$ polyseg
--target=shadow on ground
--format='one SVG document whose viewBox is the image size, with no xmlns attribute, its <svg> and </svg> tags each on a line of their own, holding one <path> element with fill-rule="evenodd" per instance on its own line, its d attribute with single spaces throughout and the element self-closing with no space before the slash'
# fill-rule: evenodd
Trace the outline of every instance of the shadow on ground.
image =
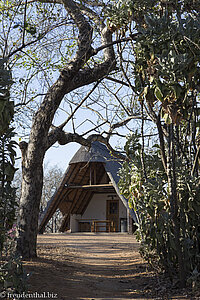
<svg viewBox="0 0 200 300">
<path fill-rule="evenodd" d="M 193 299 L 190 297 L 178 295 L 176 290 L 176 295 L 172 296 L 172 291 L 167 284 L 160 286 L 158 279 L 153 272 L 147 270 L 147 265 L 142 261 L 138 252 L 139 246 L 134 237 L 129 235 L 107 234 L 94 235 L 88 234 L 82 235 L 73 234 L 69 235 L 49 235 L 39 236 L 38 241 L 38 258 L 28 262 L 25 262 L 26 270 L 31 273 L 29 284 L 29 291 L 41 293 L 45 292 L 52 296 L 51 299 L 57 294 L 57 299 L 61 300 L 65 299 L 76 300 L 110 300 L 139 299 Z"/>
</svg>

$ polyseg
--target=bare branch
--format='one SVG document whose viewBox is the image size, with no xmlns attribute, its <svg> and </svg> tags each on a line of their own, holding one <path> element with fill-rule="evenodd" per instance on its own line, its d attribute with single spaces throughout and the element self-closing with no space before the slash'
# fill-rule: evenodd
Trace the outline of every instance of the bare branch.
<svg viewBox="0 0 200 300">
<path fill-rule="evenodd" d="M 71 114 L 67 119 L 67 120 L 57 127 L 60 127 L 58 128 L 63 129 L 66 124 L 71 120 L 76 112 L 83 104 L 89 97 L 93 92 L 99 84 L 100 83 L 102 79 L 98 81 L 91 90 L 82 100 L 77 106 Z"/>
<path fill-rule="evenodd" d="M 95 49 L 94 52 L 96 54 L 100 51 L 105 49 L 106 48 L 114 45 L 124 43 L 122 42 L 127 42 L 133 40 L 133 38 L 137 38 L 138 36 L 138 34 L 134 34 L 136 35 L 132 35 L 128 37 L 119 39 L 112 42 L 108 44 L 103 45 Z"/>
<path fill-rule="evenodd" d="M 192 167 L 191 176 L 194 176 L 194 174 L 198 164 L 198 160 L 200 155 L 200 147 L 199 145 L 195 156 L 194 162 Z"/>
<path fill-rule="evenodd" d="M 160 112 L 157 117 L 157 119 L 156 123 L 158 131 L 160 144 L 161 156 L 162 161 L 164 169 L 165 169 L 166 175 L 167 173 L 167 159 L 166 155 L 165 150 L 164 136 L 162 127 L 160 117 Z"/>
<path fill-rule="evenodd" d="M 109 122 L 107 120 L 103 122 L 91 129 L 85 132 L 83 132 L 85 133 L 80 136 L 84 136 L 91 132 L 96 130 L 97 129 L 101 127 L 107 123 Z"/>
<path fill-rule="evenodd" d="M 48 144 L 47 149 L 57 142 L 61 145 L 67 144 L 74 141 L 79 143 L 83 145 L 86 145 L 81 143 L 85 142 L 90 141 L 91 136 L 94 138 L 98 137 L 98 142 L 102 137 L 102 141 L 104 144 L 106 140 L 106 143 L 107 147 L 109 143 L 109 139 L 114 133 L 112 132 L 116 129 L 126 125 L 126 124 L 132 120 L 136 119 L 140 119 L 142 117 L 139 115 L 136 116 L 132 116 L 128 118 L 127 119 L 116 123 L 111 126 L 109 132 L 107 133 L 107 137 L 103 137 L 103 135 L 94 135 L 94 134 L 89 137 L 88 138 L 84 138 L 85 135 L 95 130 L 101 126 L 107 123 L 109 123 L 107 120 L 81 135 L 80 135 L 76 133 L 65 133 L 60 127 L 56 127 L 52 129 L 48 136 Z"/>
<path fill-rule="evenodd" d="M 129 84 L 128 84 L 125 82 L 118 79 L 113 78 L 109 76 L 108 76 L 105 78 L 116 83 L 118 83 L 124 85 L 128 87 L 130 87 Z"/>
<path fill-rule="evenodd" d="M 82 145 L 90 147 L 92 142 L 97 141 L 101 142 L 101 143 L 105 144 L 115 157 L 125 160 L 125 157 L 119 153 L 114 150 L 110 145 L 109 143 L 109 139 L 107 137 L 103 137 L 103 136 L 99 134 L 95 134 L 88 136 L 90 137 L 85 138 L 81 135 L 74 133 L 66 133 L 62 130 L 58 128 L 55 129 L 55 130 L 51 132 L 51 137 L 49 135 L 49 140 L 50 144 L 49 147 L 51 146 L 51 139 L 55 141 L 56 139 L 60 145 L 65 145 L 69 143 L 74 142 L 78 143 Z"/>
<path fill-rule="evenodd" d="M 25 44 L 23 42 L 22 45 L 10 53 L 6 58 L 10 58 L 11 57 L 18 52 L 22 51 L 23 49 L 34 44 L 43 38 L 48 32 L 46 32 L 44 33 L 37 38 Z"/>
<path fill-rule="evenodd" d="M 124 69 L 122 62 L 123 61 L 122 50 L 120 52 L 119 48 L 118 51 L 120 59 L 120 67 L 124 76 L 127 81 L 129 86 L 136 95 L 138 95 L 138 93 L 135 89 L 131 82 L 130 81 L 129 76 L 128 78 L 127 73 Z M 132 40 L 132 38 L 130 39 L 128 40 Z M 136 36 L 138 36 L 137 33 Z M 133 35 L 131 36 L 133 37 Z"/>
<path fill-rule="evenodd" d="M 126 124 L 132 120 L 137 120 L 135 119 L 140 120 L 141 120 L 141 115 L 137 115 L 135 116 L 131 116 L 128 118 L 124 120 L 119 122 L 112 125 L 111 128 L 112 131 L 117 128 L 119 128 L 126 125 Z"/>
<path fill-rule="evenodd" d="M 22 41 L 22 45 L 24 45 L 25 35 L 26 20 L 27 6 L 27 0 L 25 1 L 24 16 L 24 21 L 23 32 Z"/>
<path fill-rule="evenodd" d="M 131 114 L 131 112 L 126 107 L 116 93 L 115 93 L 111 90 L 109 90 L 104 84 L 104 86 L 109 92 L 110 93 L 114 96 L 119 103 L 120 105 L 127 114 L 129 117 Z"/>
<path fill-rule="evenodd" d="M 32 0 L 28 1 L 28 5 L 30 3 L 38 2 L 38 1 L 42 3 L 46 3 L 59 4 L 63 4 L 63 1 L 61 0 Z"/>
<path fill-rule="evenodd" d="M 78 45 L 78 49 L 75 56 L 71 61 L 69 64 L 67 64 L 62 73 L 66 77 L 69 73 L 70 72 L 71 74 L 72 68 L 74 74 L 83 66 L 88 59 L 93 53 L 93 50 L 91 46 L 92 38 L 92 28 L 85 18 L 82 14 L 79 8 L 74 1 L 70 0 L 63 0 L 63 3 L 66 10 L 67 10 L 77 26 L 79 30 Z"/>
</svg>

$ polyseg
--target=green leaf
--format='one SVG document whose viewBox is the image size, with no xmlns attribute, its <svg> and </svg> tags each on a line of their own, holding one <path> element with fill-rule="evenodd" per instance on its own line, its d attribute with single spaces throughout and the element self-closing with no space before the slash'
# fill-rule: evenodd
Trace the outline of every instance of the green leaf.
<svg viewBox="0 0 200 300">
<path fill-rule="evenodd" d="M 1 99 L 0 100 L 0 114 L 3 112 L 6 105 L 6 101 L 5 101 Z"/>
<path fill-rule="evenodd" d="M 6 165 L 5 169 L 4 173 L 5 172 L 6 177 L 7 181 L 12 181 L 16 170 L 12 164 L 8 162 Z"/>
<path fill-rule="evenodd" d="M 154 94 L 159 101 L 163 102 L 163 95 L 160 88 L 157 86 L 155 89 Z"/>
<path fill-rule="evenodd" d="M 174 85 L 173 88 L 176 99 L 180 99 L 179 98 L 181 95 L 182 91 L 182 87 L 178 84 L 176 85 Z"/>
<path fill-rule="evenodd" d="M 21 26 L 20 24 L 15 24 L 13 27 L 13 29 L 17 28 Z"/>
<path fill-rule="evenodd" d="M 168 113 L 165 113 L 163 117 L 164 120 L 166 124 L 171 124 L 172 122 L 172 121 Z"/>
<path fill-rule="evenodd" d="M 37 31 L 36 27 L 33 25 L 29 23 L 26 23 L 25 30 L 32 35 L 35 35 Z"/>
</svg>

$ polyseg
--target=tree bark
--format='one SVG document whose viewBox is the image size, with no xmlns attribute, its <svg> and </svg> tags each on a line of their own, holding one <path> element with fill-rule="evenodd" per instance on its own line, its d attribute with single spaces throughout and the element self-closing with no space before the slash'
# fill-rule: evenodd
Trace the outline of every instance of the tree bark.
<svg viewBox="0 0 200 300">
<path fill-rule="evenodd" d="M 27 146 L 24 142 L 20 147 L 22 151 L 22 192 L 20 202 L 20 207 L 19 214 L 20 218 L 19 223 L 19 235 L 17 245 L 17 253 L 21 255 L 23 258 L 36 257 L 36 245 L 37 233 L 38 221 L 40 202 L 42 192 L 43 178 L 43 166 L 42 166 L 44 155 L 44 151 L 42 152 L 39 147 L 38 155 L 35 154 L 32 148 L 30 142 Z"/>
<path fill-rule="evenodd" d="M 38 220 L 40 201 L 42 192 L 43 176 L 43 161 L 46 150 L 58 140 L 62 145 L 76 140 L 82 144 L 91 143 L 92 139 L 86 140 L 75 134 L 70 134 L 66 135 L 61 129 L 50 130 L 54 116 L 64 96 L 68 93 L 80 87 L 87 85 L 104 77 L 115 68 L 116 62 L 113 47 L 110 46 L 104 49 L 104 61 L 93 68 L 85 68 L 84 66 L 88 59 L 96 53 L 91 46 L 92 42 L 92 29 L 89 23 L 83 15 L 79 8 L 73 0 L 63 0 L 62 2 L 79 30 L 78 43 L 78 48 L 75 56 L 65 67 L 62 71 L 58 79 L 49 89 L 41 105 L 35 115 L 33 119 L 31 131 L 28 143 L 21 143 L 20 146 L 22 154 L 22 192 L 20 202 L 20 206 L 18 228 L 17 251 L 24 259 L 36 256 L 36 244 L 38 224 Z M 112 34 L 102 22 L 100 26 L 102 46 L 112 43 Z"/>
<path fill-rule="evenodd" d="M 169 123 L 168 128 L 168 151 L 167 166 L 168 186 L 170 202 L 171 214 L 171 218 L 173 223 L 174 229 L 174 240 L 176 247 L 177 251 L 178 269 L 180 284 L 181 288 L 185 287 L 186 283 L 186 276 L 184 262 L 184 255 L 181 243 L 180 223 L 178 199 L 177 190 L 176 167 L 175 152 L 174 129 L 174 125 Z"/>
<path fill-rule="evenodd" d="M 161 123 L 160 116 L 160 112 L 157 117 L 156 124 L 158 130 L 160 145 L 161 154 L 161 158 L 163 165 L 164 169 L 167 175 L 167 160 L 165 150 L 165 145 L 164 136 Z"/>
</svg>

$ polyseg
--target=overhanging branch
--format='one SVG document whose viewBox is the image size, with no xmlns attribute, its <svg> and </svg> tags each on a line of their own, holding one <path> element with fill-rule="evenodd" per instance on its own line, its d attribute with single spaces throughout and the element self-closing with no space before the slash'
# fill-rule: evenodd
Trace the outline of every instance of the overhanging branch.
<svg viewBox="0 0 200 300">
<path fill-rule="evenodd" d="M 74 133 L 67 133 L 62 130 L 58 128 L 55 129 L 50 132 L 48 140 L 49 140 L 49 149 L 56 141 L 61 145 L 65 145 L 69 143 L 74 142 L 78 143 L 81 145 L 85 146 L 90 147 L 92 142 L 97 141 L 98 141 L 106 145 L 108 149 L 112 152 L 113 156 L 114 156 L 122 160 L 124 160 L 127 158 L 119 152 L 115 151 L 109 143 L 109 138 L 103 136 L 99 134 L 93 134 L 85 138 L 81 135 Z"/>
</svg>

